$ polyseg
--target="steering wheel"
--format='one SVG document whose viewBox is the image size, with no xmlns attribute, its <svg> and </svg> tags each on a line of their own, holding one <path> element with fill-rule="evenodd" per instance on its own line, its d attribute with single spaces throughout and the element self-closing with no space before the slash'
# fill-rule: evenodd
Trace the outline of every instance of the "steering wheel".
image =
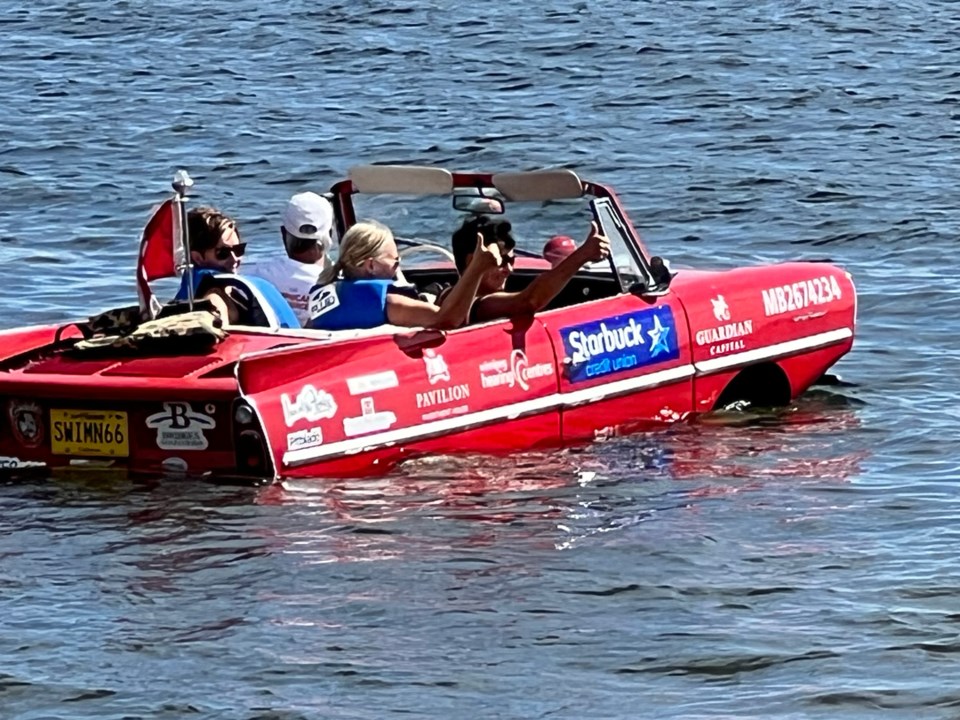
<svg viewBox="0 0 960 720">
<path fill-rule="evenodd" d="M 437 254 L 441 255 L 447 260 L 455 265 L 455 258 L 451 251 L 442 246 L 430 243 L 418 243 L 418 244 L 407 247 L 399 252 L 399 257 L 404 260 L 419 254 Z"/>
</svg>

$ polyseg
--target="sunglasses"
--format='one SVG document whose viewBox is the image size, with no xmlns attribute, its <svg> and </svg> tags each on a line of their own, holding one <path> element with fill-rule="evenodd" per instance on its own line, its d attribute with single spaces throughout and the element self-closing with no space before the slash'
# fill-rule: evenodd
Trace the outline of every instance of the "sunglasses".
<svg viewBox="0 0 960 720">
<path fill-rule="evenodd" d="M 395 256 L 392 258 L 380 257 L 376 259 L 389 266 L 394 270 L 399 268 L 401 261 L 399 256 Z"/>
<path fill-rule="evenodd" d="M 222 261 L 228 259 L 232 255 L 238 258 L 242 257 L 245 253 L 247 242 L 240 242 L 235 245 L 218 247 L 214 249 L 214 254 L 217 259 Z"/>
<path fill-rule="evenodd" d="M 504 267 L 511 266 L 515 265 L 516 260 L 516 256 L 513 252 L 509 254 L 505 254 L 501 256 L 500 267 Z"/>
</svg>

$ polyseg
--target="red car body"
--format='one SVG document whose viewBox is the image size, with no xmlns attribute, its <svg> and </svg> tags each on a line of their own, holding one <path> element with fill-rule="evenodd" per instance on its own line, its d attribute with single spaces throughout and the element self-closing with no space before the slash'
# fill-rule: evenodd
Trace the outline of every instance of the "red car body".
<svg viewBox="0 0 960 720">
<path fill-rule="evenodd" d="M 14 470 L 37 467 L 106 466 L 138 471 L 272 478 L 374 475 L 409 457 L 431 453 L 494 452 L 563 446 L 678 421 L 742 399 L 757 404 L 783 404 L 798 396 L 852 348 L 857 296 L 849 273 L 826 262 L 794 262 L 722 271 L 678 270 L 664 278 L 609 188 L 581 180 L 569 170 L 503 174 L 450 173 L 432 168 L 365 167 L 330 191 L 341 233 L 355 221 L 355 195 L 393 193 L 468 196 L 477 188 L 506 202 L 599 199 L 591 208 L 604 233 L 620 244 L 617 260 L 607 269 L 588 269 L 575 277 L 554 304 L 533 316 L 500 320 L 446 332 L 389 326 L 369 330 L 328 332 L 301 329 L 231 328 L 226 338 L 201 352 L 85 355 L 70 350 L 81 332 L 71 325 L 16 329 L 0 334 L 0 466 Z M 452 263 L 444 261 L 406 270 L 409 280 L 457 279 Z M 546 260 L 521 257 L 515 273 L 519 286 L 550 267 Z"/>
</svg>

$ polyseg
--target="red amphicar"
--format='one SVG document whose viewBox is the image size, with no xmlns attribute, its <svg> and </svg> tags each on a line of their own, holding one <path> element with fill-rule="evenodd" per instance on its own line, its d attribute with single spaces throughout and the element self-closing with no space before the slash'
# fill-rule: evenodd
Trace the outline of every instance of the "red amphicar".
<svg viewBox="0 0 960 720">
<path fill-rule="evenodd" d="M 182 218 L 189 180 L 182 175 L 143 233 L 138 269 L 139 303 L 65 325 L 28 327 L 0 332 L 0 467 L 8 471 L 79 466 L 259 479 L 357 476 L 383 473 L 399 461 L 429 453 L 495 453 L 564 446 L 676 422 L 740 401 L 763 406 L 789 404 L 853 347 L 857 297 L 850 274 L 827 262 L 792 262 L 726 270 L 676 269 L 648 251 L 612 189 L 566 169 L 497 173 L 459 172 L 433 167 L 360 165 L 328 192 L 341 235 L 361 216 L 382 219 L 394 229 L 401 247 L 405 279 L 421 289 L 455 283 L 459 275 L 447 248 L 454 221 L 465 213 L 510 213 L 520 256 L 507 288 L 520 289 L 552 266 L 537 250 L 552 236 L 584 237 L 593 221 L 612 242 L 610 259 L 583 267 L 543 312 L 444 331 L 386 325 L 366 330 L 326 331 L 280 327 L 266 313 L 262 326 L 215 327 L 214 316 L 188 302 L 160 303 L 150 289 L 155 280 L 183 272 Z"/>
</svg>

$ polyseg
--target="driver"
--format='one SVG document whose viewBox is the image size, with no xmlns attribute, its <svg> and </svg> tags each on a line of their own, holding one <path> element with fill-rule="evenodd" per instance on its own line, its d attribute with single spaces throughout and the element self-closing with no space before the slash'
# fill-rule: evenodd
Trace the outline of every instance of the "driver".
<svg viewBox="0 0 960 720">
<path fill-rule="evenodd" d="M 547 306 L 561 291 L 572 277 L 587 263 L 605 260 L 610 255 L 610 240 L 599 232 L 597 223 L 593 221 L 586 241 L 548 270 L 539 275 L 524 290 L 513 292 L 505 291 L 506 282 L 513 270 L 515 241 L 511 234 L 512 224 L 505 219 L 480 215 L 467 219 L 452 235 L 452 248 L 458 271 L 462 274 L 472 260 L 477 237 L 482 236 L 484 246 L 496 245 L 500 248 L 501 265 L 487 271 L 481 280 L 476 299 L 470 313 L 470 322 L 483 322 L 502 318 L 535 313 Z M 448 295 L 442 295 L 438 302 L 445 305 Z"/>
</svg>

